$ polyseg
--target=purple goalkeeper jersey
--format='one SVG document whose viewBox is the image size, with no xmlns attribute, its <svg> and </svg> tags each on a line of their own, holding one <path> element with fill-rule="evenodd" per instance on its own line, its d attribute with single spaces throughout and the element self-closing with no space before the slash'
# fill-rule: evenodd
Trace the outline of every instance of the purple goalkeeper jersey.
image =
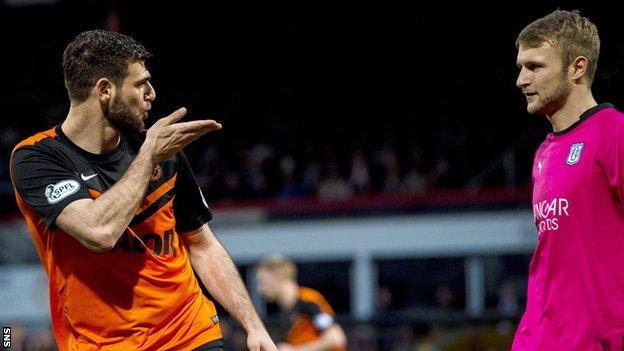
<svg viewBox="0 0 624 351">
<path fill-rule="evenodd" d="M 538 233 L 538 242 L 530 265 L 526 310 L 518 327 L 512 347 L 513 351 L 530 350 L 624 350 L 624 114 L 615 110 L 611 104 L 601 104 L 584 112 L 579 121 L 564 131 L 550 133 L 536 152 L 532 173 L 533 183 L 533 214 Z"/>
</svg>

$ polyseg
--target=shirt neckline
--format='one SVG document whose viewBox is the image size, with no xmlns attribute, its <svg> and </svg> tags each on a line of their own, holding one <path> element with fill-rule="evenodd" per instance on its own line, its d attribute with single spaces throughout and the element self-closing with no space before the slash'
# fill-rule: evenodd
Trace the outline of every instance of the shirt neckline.
<svg viewBox="0 0 624 351">
<path fill-rule="evenodd" d="M 61 141 L 67 145 L 72 149 L 80 154 L 89 160 L 98 163 L 105 163 L 114 162 L 118 160 L 123 156 L 126 145 L 126 140 L 123 134 L 124 133 L 120 133 L 120 141 L 112 151 L 106 153 L 98 154 L 92 153 L 84 149 L 77 145 L 63 132 L 60 123 L 55 129 L 57 135 Z"/>
<path fill-rule="evenodd" d="M 610 103 L 602 103 L 597 105 L 590 108 L 581 114 L 578 120 L 568 127 L 563 130 L 556 132 L 550 132 L 554 136 L 559 136 L 564 135 L 570 132 L 576 128 L 587 119 L 601 111 L 607 108 L 612 108 L 615 106 Z"/>
</svg>

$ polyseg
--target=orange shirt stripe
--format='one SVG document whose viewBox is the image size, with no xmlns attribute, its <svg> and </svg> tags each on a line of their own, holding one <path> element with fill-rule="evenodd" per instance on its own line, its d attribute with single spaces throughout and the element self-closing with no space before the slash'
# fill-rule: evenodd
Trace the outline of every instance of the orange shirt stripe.
<svg viewBox="0 0 624 351">
<path fill-rule="evenodd" d="M 175 187 L 176 179 L 176 174 L 173 177 L 163 184 L 157 189 L 147 196 L 142 203 L 136 210 L 136 214 L 139 214 L 151 205 L 166 193 Z"/>
<path fill-rule="evenodd" d="M 13 152 L 18 149 L 25 146 L 31 146 L 35 144 L 37 142 L 43 139 L 56 137 L 56 133 L 55 128 L 53 128 L 46 131 L 40 132 L 24 140 L 18 144 L 17 144 L 13 150 Z"/>
</svg>

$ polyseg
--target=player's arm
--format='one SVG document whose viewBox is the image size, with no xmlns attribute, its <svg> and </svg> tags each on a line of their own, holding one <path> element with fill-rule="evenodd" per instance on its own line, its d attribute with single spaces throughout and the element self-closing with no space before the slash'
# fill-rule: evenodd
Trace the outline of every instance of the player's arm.
<svg viewBox="0 0 624 351">
<path fill-rule="evenodd" d="M 342 328 L 337 324 L 333 324 L 333 325 L 321 333 L 318 339 L 307 343 L 295 346 L 288 344 L 283 344 L 279 345 L 279 351 L 330 351 L 342 347 L 346 347 L 346 336 Z"/>
<path fill-rule="evenodd" d="M 237 270 L 228 253 L 215 236 L 206 223 L 197 229 L 180 235 L 188 249 L 191 264 L 203 283 L 210 293 L 239 323 L 246 331 L 248 335 L 247 341 L 249 350 L 256 351 L 276 351 L 277 349 L 268 334 L 251 301 L 247 291 Z"/>
<path fill-rule="evenodd" d="M 185 115 L 186 109 L 182 108 L 168 116 L 159 120 L 147 131 L 146 138 L 140 149 L 137 156 L 126 172 L 118 182 L 96 199 L 82 199 L 71 202 L 60 212 L 55 222 L 56 226 L 74 237 L 90 250 L 97 251 L 105 251 L 112 248 L 126 229 L 143 199 L 154 167 L 161 161 L 174 155 L 191 142 L 209 131 L 220 129 L 220 125 L 212 120 L 202 120 L 179 123 L 175 123 Z"/>
</svg>

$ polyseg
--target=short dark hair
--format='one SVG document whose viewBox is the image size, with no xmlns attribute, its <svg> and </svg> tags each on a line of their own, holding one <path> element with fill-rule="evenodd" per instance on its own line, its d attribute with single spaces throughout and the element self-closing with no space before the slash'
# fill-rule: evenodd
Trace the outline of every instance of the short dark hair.
<svg viewBox="0 0 624 351">
<path fill-rule="evenodd" d="M 127 74 L 128 65 L 134 62 L 147 60 L 153 55 L 131 37 L 119 33 L 96 29 L 80 33 L 66 48 L 63 55 L 63 70 L 65 83 L 69 96 L 72 101 L 82 102 L 87 99 L 90 90 L 100 78 L 108 78 L 116 85 L 120 85 Z"/>
</svg>

